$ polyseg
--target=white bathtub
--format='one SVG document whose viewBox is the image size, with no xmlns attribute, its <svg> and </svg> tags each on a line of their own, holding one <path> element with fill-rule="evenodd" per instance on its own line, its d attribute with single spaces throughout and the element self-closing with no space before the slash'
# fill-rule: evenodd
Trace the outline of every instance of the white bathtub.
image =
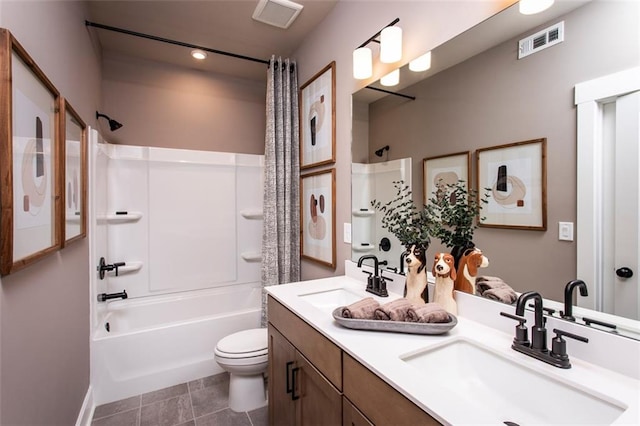
<svg viewBox="0 0 640 426">
<path fill-rule="evenodd" d="M 218 341 L 230 333 L 260 326 L 261 289 L 259 284 L 237 284 L 230 287 L 195 291 L 163 296 L 108 302 L 105 320 L 94 332 L 91 348 L 91 379 L 95 403 L 99 405 L 196 379 L 202 377 L 223 372 L 214 359 L 214 349 Z"/>
</svg>

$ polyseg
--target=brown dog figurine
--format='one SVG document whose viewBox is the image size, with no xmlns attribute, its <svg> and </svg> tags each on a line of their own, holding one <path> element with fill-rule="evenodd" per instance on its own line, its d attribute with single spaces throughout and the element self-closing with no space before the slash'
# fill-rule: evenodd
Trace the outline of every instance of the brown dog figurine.
<svg viewBox="0 0 640 426">
<path fill-rule="evenodd" d="M 428 293 L 426 269 L 426 255 L 425 250 L 421 247 L 414 245 L 405 252 L 405 259 L 407 267 L 407 277 L 404 292 L 404 297 L 415 304 L 421 305 L 429 302 L 429 297 Z"/>
<path fill-rule="evenodd" d="M 454 290 L 454 282 L 456 278 L 456 271 L 454 265 L 454 259 L 452 255 L 448 253 L 437 253 L 435 256 L 433 268 L 432 272 L 435 277 L 435 281 L 434 302 L 439 303 L 449 314 L 457 315 L 457 304 L 454 298 L 453 292 Z"/>
<path fill-rule="evenodd" d="M 489 260 L 485 257 L 480 249 L 474 247 L 474 249 L 467 251 L 461 258 L 458 265 L 457 276 L 455 280 L 455 290 L 466 292 L 472 294 L 476 294 L 476 280 L 479 268 L 483 268 L 489 266 Z"/>
</svg>

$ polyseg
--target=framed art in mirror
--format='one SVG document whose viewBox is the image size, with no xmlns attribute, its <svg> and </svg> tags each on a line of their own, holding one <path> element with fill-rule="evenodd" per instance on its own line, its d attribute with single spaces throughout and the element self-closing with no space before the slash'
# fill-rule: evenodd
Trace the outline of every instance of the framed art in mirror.
<svg viewBox="0 0 640 426">
<path fill-rule="evenodd" d="M 471 163 L 471 153 L 468 151 L 458 153 L 426 158 L 423 159 L 423 204 L 426 205 L 431 198 L 435 196 L 448 185 L 456 184 L 459 181 L 466 181 L 468 191 L 470 183 L 469 179 Z"/>
<path fill-rule="evenodd" d="M 336 131 L 335 118 L 335 61 L 333 61 L 300 87 L 299 103 L 300 119 L 300 169 L 308 168 L 321 165 L 335 163 L 335 135 Z"/>
<path fill-rule="evenodd" d="M 87 126 L 65 98 L 61 102 L 60 120 L 61 140 L 61 156 L 63 163 L 59 166 L 64 180 L 62 186 L 62 232 L 61 243 L 63 247 L 71 242 L 84 238 L 86 234 L 86 205 L 87 159 Z"/>
<path fill-rule="evenodd" d="M 301 176 L 300 186 L 301 202 L 300 214 L 301 220 L 301 257 L 334 268 L 336 267 L 335 208 L 335 168 L 331 169 L 320 171 Z"/>
<path fill-rule="evenodd" d="M 479 221 L 480 226 L 489 227 L 534 230 L 546 230 L 546 138 L 538 139 L 479 149 L 476 152 L 477 170 L 477 188 L 490 188 L 490 196 L 487 204 L 483 209 L 483 218 Z"/>
<path fill-rule="evenodd" d="M 0 28 L 0 120 L 2 120 L 0 138 L 0 172 L 3 181 L 0 190 L 0 217 L 1 223 L 0 246 L 0 275 L 6 275 L 12 273 L 53 252 L 60 248 L 60 215 L 59 142 L 59 116 L 60 94 L 53 85 L 9 31 Z"/>
</svg>

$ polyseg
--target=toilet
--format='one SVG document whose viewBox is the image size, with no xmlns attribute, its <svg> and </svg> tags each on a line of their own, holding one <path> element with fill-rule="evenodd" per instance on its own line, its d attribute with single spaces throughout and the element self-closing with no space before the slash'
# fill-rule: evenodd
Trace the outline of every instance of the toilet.
<svg viewBox="0 0 640 426">
<path fill-rule="evenodd" d="M 229 407 L 232 411 L 239 412 L 250 411 L 265 406 L 267 402 L 264 378 L 268 364 L 268 332 L 266 328 L 260 328 L 241 331 L 222 338 L 218 343 L 214 351 L 215 359 L 219 366 L 230 374 L 229 393 Z"/>
</svg>

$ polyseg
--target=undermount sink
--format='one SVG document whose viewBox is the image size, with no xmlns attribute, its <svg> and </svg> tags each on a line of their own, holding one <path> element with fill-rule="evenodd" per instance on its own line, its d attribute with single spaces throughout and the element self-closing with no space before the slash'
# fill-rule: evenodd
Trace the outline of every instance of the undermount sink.
<svg viewBox="0 0 640 426">
<path fill-rule="evenodd" d="M 349 305 L 359 300 L 363 299 L 363 296 L 342 288 L 328 290 L 315 292 L 311 293 L 301 294 L 298 297 L 304 300 L 314 306 L 324 311 L 331 313 L 337 307 Z"/>
<path fill-rule="evenodd" d="M 595 392 L 591 392 L 529 368 L 503 356 L 489 348 L 467 339 L 459 338 L 436 347 L 415 351 L 400 356 L 401 360 L 416 368 L 416 373 L 429 386 L 437 386 L 440 392 L 450 392 L 458 405 L 473 417 L 473 423 L 483 423 L 519 425 L 532 424 L 610 424 L 625 411 L 624 405 Z M 442 368 L 443 365 L 456 366 L 451 368 Z"/>
</svg>

